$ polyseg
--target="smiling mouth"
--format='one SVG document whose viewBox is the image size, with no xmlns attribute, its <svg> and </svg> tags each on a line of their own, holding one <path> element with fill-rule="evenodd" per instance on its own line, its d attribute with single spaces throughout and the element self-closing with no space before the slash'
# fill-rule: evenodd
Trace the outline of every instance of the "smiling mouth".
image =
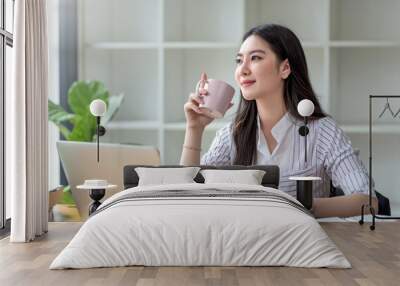
<svg viewBox="0 0 400 286">
<path fill-rule="evenodd" d="M 243 87 L 247 87 L 252 85 L 256 82 L 254 81 L 247 81 L 249 82 L 244 82 L 240 85 Z"/>
</svg>

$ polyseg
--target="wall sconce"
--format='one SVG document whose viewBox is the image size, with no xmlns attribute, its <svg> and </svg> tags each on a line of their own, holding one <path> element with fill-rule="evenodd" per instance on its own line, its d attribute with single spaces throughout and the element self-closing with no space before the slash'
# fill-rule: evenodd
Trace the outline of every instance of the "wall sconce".
<svg viewBox="0 0 400 286">
<path fill-rule="evenodd" d="M 307 136 L 309 132 L 309 130 L 307 126 L 308 118 L 308 117 L 312 115 L 314 111 L 314 105 L 312 101 L 307 99 L 302 99 L 299 103 L 297 107 L 298 113 L 302 116 L 304 117 L 304 125 L 299 128 L 299 134 L 305 138 L 305 162 L 307 162 Z"/>
<path fill-rule="evenodd" d="M 99 162 L 99 137 L 104 135 L 106 133 L 106 129 L 102 126 L 100 124 L 101 116 L 102 116 L 106 113 L 107 107 L 106 103 L 102 100 L 100 99 L 96 99 L 91 102 L 90 107 L 90 111 L 92 115 L 96 117 L 97 123 L 96 134 L 97 132 L 97 162 Z"/>
</svg>

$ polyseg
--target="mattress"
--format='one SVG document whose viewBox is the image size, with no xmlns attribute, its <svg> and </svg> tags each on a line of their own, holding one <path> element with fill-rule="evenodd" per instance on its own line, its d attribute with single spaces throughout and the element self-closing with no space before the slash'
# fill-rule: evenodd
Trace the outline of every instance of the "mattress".
<svg viewBox="0 0 400 286">
<path fill-rule="evenodd" d="M 313 216 L 294 198 L 277 189 L 255 185 L 229 184 L 204 184 L 193 183 L 189 184 L 160 185 L 135 187 L 116 194 L 105 201 L 99 208 L 83 225 L 71 241 L 52 262 L 49 269 L 113 267 L 138 265 L 151 266 L 276 266 L 350 268 L 350 263 L 327 235 Z"/>
</svg>

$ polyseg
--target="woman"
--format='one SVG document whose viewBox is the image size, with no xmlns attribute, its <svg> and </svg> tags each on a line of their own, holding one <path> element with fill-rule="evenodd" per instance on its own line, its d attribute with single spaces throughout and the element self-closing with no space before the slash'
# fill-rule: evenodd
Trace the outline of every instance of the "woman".
<svg viewBox="0 0 400 286">
<path fill-rule="evenodd" d="M 207 91 L 201 88 L 198 94 L 191 94 L 184 108 L 187 124 L 181 160 L 182 165 L 231 165 L 274 164 L 281 168 L 280 189 L 295 196 L 296 182 L 287 179 L 291 176 L 329 176 L 335 186 L 340 186 L 347 195 L 329 198 L 329 191 L 323 189 L 323 183 L 314 185 L 314 194 L 313 211 L 316 217 L 338 216 L 342 217 L 360 215 L 361 204 L 367 204 L 369 185 L 368 175 L 362 163 L 354 153 L 349 140 L 333 119 L 326 115 L 322 110 L 311 85 L 304 53 L 300 42 L 294 33 L 283 26 L 269 24 L 253 28 L 245 34 L 236 61 L 235 79 L 241 90 L 241 99 L 234 121 L 218 131 L 210 148 L 200 161 L 201 142 L 204 129 L 213 120 L 200 113 L 199 104 L 203 102 L 202 96 L 207 96 Z M 315 104 L 315 110 L 309 121 L 309 129 L 307 151 L 307 164 L 304 160 L 304 138 L 299 135 L 298 130 L 303 118 L 297 113 L 297 104 L 303 99 L 309 99 Z M 377 210 L 378 201 L 374 197 L 373 206 Z M 206 75 L 202 74 L 202 80 L 206 79 Z"/>
</svg>

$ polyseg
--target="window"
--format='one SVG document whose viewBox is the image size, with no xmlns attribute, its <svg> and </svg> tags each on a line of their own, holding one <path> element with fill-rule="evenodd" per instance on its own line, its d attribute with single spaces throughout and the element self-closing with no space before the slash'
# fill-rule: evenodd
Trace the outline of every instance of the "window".
<svg viewBox="0 0 400 286">
<path fill-rule="evenodd" d="M 7 96 L 11 91 L 11 80 L 12 58 L 13 36 L 14 6 L 14 0 L 0 0 L 0 55 L 1 61 L 0 76 L 0 229 L 2 229 L 0 236 L 5 230 L 7 231 L 9 227 L 9 219 L 11 215 L 10 208 L 10 194 L 6 192 L 5 185 L 5 105 L 5 100 Z"/>
</svg>

